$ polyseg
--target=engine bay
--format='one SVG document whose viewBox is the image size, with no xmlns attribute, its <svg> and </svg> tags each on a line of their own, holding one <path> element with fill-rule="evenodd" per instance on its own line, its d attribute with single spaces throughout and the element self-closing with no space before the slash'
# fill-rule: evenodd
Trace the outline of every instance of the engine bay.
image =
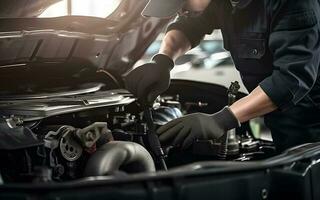
<svg viewBox="0 0 320 200">
<path fill-rule="evenodd" d="M 32 96 L 21 99 L 12 99 L 8 98 L 0 100 L 1 125 L 0 159 L 7 162 L 1 162 L 0 169 L 3 183 L 48 182 L 61 182 L 75 180 L 87 177 L 109 176 L 114 177 L 140 173 L 146 173 L 164 170 L 163 164 L 169 169 L 199 161 L 226 160 L 238 161 L 261 160 L 275 155 L 275 150 L 272 143 L 259 139 L 255 139 L 248 123 L 242 125 L 233 136 L 228 137 L 227 151 L 225 157 L 221 157 L 219 153 L 222 141 L 196 141 L 191 148 L 183 151 L 168 144 L 162 144 L 163 156 L 163 162 L 159 157 L 162 152 L 158 152 L 152 135 L 146 114 L 140 107 L 135 98 L 125 90 L 117 89 L 104 91 L 94 91 L 64 96 L 46 97 L 38 98 Z M 187 81 L 176 81 L 166 94 L 158 98 L 151 111 L 152 118 L 155 129 L 174 119 L 193 112 L 206 112 L 211 113 L 226 103 L 227 94 L 225 88 L 215 85 L 208 85 L 204 88 L 202 83 Z M 199 88 L 206 89 L 206 87 L 215 87 L 215 94 L 199 91 Z M 200 95 L 192 95 L 194 90 Z M 209 99 L 214 97 L 214 101 Z"/>
</svg>

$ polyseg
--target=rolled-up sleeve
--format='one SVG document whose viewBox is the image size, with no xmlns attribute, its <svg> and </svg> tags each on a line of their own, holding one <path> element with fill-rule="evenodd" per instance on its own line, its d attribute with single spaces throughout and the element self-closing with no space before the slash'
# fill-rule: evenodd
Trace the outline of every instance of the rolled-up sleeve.
<svg viewBox="0 0 320 200">
<path fill-rule="evenodd" d="M 172 30 L 178 30 L 183 32 L 190 42 L 192 48 L 198 45 L 203 38 L 206 34 L 210 34 L 214 31 L 213 30 L 218 28 L 218 20 L 217 20 L 214 6 L 214 1 L 212 1 L 204 11 L 200 14 L 196 16 L 185 16 L 183 15 L 179 16 L 168 26 L 167 31 L 168 32 Z"/>
<path fill-rule="evenodd" d="M 318 78 L 320 50 L 320 40 L 318 18 L 319 20 L 319 14 L 317 10 L 320 5 L 311 5 L 315 1 L 305 0 L 300 2 L 288 0 L 284 10 L 280 11 L 275 21 L 272 32 L 269 38 L 269 47 L 273 55 L 273 71 L 272 75 L 261 82 L 260 86 L 275 104 L 281 109 L 285 109 L 297 104 L 310 92 Z"/>
</svg>

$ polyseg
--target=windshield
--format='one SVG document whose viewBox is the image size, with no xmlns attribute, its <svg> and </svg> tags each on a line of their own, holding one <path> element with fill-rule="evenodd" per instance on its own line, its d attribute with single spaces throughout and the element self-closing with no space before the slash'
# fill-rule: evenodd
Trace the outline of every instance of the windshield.
<svg viewBox="0 0 320 200">
<path fill-rule="evenodd" d="M 112 14 L 119 6 L 122 0 L 68 0 L 63 0 L 50 6 L 46 9 L 44 11 L 39 17 L 41 18 L 56 17 L 71 15 L 88 16 L 96 17 L 105 18 Z"/>
</svg>

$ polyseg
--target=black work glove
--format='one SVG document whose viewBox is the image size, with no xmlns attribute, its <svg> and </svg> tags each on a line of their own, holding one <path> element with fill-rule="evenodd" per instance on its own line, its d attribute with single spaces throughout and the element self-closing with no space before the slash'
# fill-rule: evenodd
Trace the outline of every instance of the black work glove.
<svg viewBox="0 0 320 200">
<path fill-rule="evenodd" d="M 160 136 L 159 138 L 161 142 L 165 142 L 172 141 L 174 146 L 178 146 L 182 145 L 182 149 L 188 148 L 197 139 L 210 140 L 214 139 L 218 139 L 224 135 L 228 130 L 239 127 L 240 123 L 228 107 L 226 107 L 220 111 L 216 113 L 211 115 L 202 113 L 196 113 L 185 116 L 174 120 L 159 128 L 157 132 Z"/>
<path fill-rule="evenodd" d="M 158 95 L 164 92 L 168 89 L 170 82 L 170 70 L 174 67 L 174 63 L 172 59 L 165 55 L 161 54 L 158 54 L 153 57 L 151 62 L 138 67 L 129 72 L 124 79 L 126 89 L 128 89 L 132 94 L 138 98 L 139 102 L 143 104 L 143 105 L 147 105 L 154 102 Z"/>
</svg>

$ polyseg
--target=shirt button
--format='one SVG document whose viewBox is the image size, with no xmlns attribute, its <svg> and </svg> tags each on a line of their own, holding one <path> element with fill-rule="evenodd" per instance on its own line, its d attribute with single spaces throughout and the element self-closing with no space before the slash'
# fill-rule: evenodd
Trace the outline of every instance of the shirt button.
<svg viewBox="0 0 320 200">
<path fill-rule="evenodd" d="M 258 49 L 252 49 L 252 51 L 251 51 L 253 55 L 258 55 Z"/>
</svg>

